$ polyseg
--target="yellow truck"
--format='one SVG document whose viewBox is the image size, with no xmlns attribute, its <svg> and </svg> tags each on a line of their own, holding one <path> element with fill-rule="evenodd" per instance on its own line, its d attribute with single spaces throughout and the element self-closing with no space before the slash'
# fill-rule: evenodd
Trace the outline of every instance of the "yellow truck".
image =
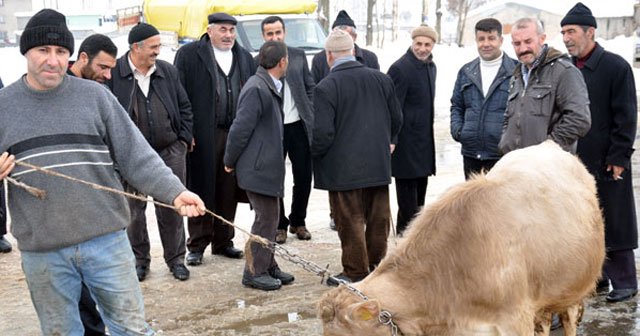
<svg viewBox="0 0 640 336">
<path fill-rule="evenodd" d="M 289 45 L 303 49 L 309 54 L 314 54 L 322 50 L 327 33 L 322 28 L 315 13 L 317 3 L 312 0 L 145 0 L 143 4 L 143 14 L 145 21 L 162 31 L 174 32 L 181 43 L 187 42 L 199 39 L 206 31 L 208 14 L 219 12 L 224 12 L 234 16 L 238 20 L 236 42 L 251 52 L 256 54 L 263 42 L 261 31 L 261 20 L 270 15 L 277 15 L 283 18 L 287 34 L 285 42 Z"/>
</svg>

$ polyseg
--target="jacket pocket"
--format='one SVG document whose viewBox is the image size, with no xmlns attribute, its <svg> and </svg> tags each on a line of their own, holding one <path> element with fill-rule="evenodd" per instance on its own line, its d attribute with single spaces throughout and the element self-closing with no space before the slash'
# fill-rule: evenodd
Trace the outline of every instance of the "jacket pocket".
<svg viewBox="0 0 640 336">
<path fill-rule="evenodd" d="M 263 166 L 264 165 L 263 154 L 263 147 L 264 143 L 260 141 L 259 145 L 255 159 L 254 165 L 254 169 L 256 170 L 260 170 Z"/>
<path fill-rule="evenodd" d="M 551 93 L 552 87 L 551 85 L 532 85 L 529 89 L 528 96 L 532 98 L 533 107 L 532 115 L 537 116 L 550 116 L 553 108 L 553 104 L 552 97 Z"/>
<path fill-rule="evenodd" d="M 518 97 L 519 93 L 520 92 L 513 92 L 508 95 L 508 96 L 506 109 L 504 114 L 506 118 L 511 117 L 515 112 L 514 100 Z"/>
</svg>

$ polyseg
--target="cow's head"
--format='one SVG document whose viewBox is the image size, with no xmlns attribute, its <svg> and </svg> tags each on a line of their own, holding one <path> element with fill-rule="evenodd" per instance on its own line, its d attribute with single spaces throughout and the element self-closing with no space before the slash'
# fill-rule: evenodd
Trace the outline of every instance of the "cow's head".
<svg viewBox="0 0 640 336">
<path fill-rule="evenodd" d="M 379 322 L 379 318 L 381 308 L 379 303 L 376 299 L 363 300 L 347 290 L 343 285 L 324 294 L 318 305 L 318 316 L 321 320 L 323 324 L 323 336 L 330 336 L 355 335 L 379 336 L 385 336 L 390 335 L 390 327 Z"/>
</svg>

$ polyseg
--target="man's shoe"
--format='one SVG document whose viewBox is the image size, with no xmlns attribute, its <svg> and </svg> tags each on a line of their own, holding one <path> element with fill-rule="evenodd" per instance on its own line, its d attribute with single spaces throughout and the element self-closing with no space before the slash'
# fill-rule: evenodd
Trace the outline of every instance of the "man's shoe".
<svg viewBox="0 0 640 336">
<path fill-rule="evenodd" d="M 187 265 L 193 266 L 197 266 L 202 264 L 203 257 L 203 253 L 201 252 L 189 252 L 186 258 L 186 261 Z"/>
<path fill-rule="evenodd" d="M 187 269 L 185 265 L 180 263 L 181 264 L 175 264 L 170 267 L 170 270 L 175 278 L 181 281 L 184 281 L 190 278 L 190 271 Z"/>
<path fill-rule="evenodd" d="M 327 278 L 326 282 L 327 286 L 336 287 L 343 283 L 349 284 L 355 282 L 361 281 L 363 278 L 354 279 L 350 278 L 343 273 L 340 273 L 340 274 Z"/>
<path fill-rule="evenodd" d="M 336 231 L 337 231 L 336 225 L 334 220 L 332 217 L 329 224 L 330 229 Z"/>
<path fill-rule="evenodd" d="M 272 277 L 276 279 L 280 280 L 282 285 L 287 285 L 291 283 L 295 280 L 294 276 L 288 273 L 284 272 L 277 266 L 274 267 L 270 269 L 269 268 L 268 274 Z"/>
<path fill-rule="evenodd" d="M 282 229 L 278 229 L 276 233 L 276 235 L 275 240 L 277 244 L 282 244 L 286 243 L 287 237 L 287 231 Z"/>
<path fill-rule="evenodd" d="M 150 270 L 148 266 L 141 265 L 137 265 L 136 267 L 136 271 L 137 277 L 140 282 L 144 281 L 148 275 Z"/>
<path fill-rule="evenodd" d="M 213 251 L 214 256 L 215 255 L 220 255 L 233 259 L 241 259 L 243 256 L 243 252 L 240 250 L 232 246 L 228 246 L 220 250 Z"/>
<path fill-rule="evenodd" d="M 267 274 L 261 274 L 263 275 L 254 276 L 248 275 L 244 275 L 242 279 L 242 284 L 245 286 L 267 291 L 280 289 L 282 284 L 280 280 L 273 277 Z"/>
<path fill-rule="evenodd" d="M 12 248 L 12 246 L 10 242 L 3 236 L 0 236 L 0 253 L 7 253 L 11 252 Z"/>
<path fill-rule="evenodd" d="M 619 302 L 628 300 L 632 298 L 637 294 L 638 290 L 633 288 L 629 288 L 627 289 L 614 289 L 606 296 L 606 300 L 609 302 Z"/>
<path fill-rule="evenodd" d="M 297 227 L 290 227 L 289 232 L 295 234 L 299 240 L 309 240 L 311 239 L 311 235 L 309 231 L 307 230 L 306 226 L 299 226 Z"/>
</svg>

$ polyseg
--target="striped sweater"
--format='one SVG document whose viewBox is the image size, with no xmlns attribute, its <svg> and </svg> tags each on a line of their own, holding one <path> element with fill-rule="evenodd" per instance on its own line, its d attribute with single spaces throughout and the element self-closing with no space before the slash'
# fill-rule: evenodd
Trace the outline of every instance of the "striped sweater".
<svg viewBox="0 0 640 336">
<path fill-rule="evenodd" d="M 102 185 L 122 190 L 121 177 L 138 190 L 160 201 L 170 203 L 185 188 L 145 140 L 116 99 L 104 86 L 92 81 L 66 76 L 58 87 L 47 91 L 36 91 L 27 86 L 24 77 L 0 91 L 0 152 L 6 151 L 15 155 L 17 160 L 52 169 L 61 173 Z M 29 185 L 46 190 L 48 196 L 43 200 L 37 199 L 22 189 L 9 185 L 9 197 L 8 204 L 12 221 L 11 233 L 17 238 L 19 249 L 27 251 L 49 251 L 80 243 L 102 235 L 124 229 L 131 220 L 126 199 L 122 196 L 102 191 L 61 178 L 49 176 L 17 165 L 10 176 Z M 118 174 L 113 166 L 118 166 Z"/>
</svg>

